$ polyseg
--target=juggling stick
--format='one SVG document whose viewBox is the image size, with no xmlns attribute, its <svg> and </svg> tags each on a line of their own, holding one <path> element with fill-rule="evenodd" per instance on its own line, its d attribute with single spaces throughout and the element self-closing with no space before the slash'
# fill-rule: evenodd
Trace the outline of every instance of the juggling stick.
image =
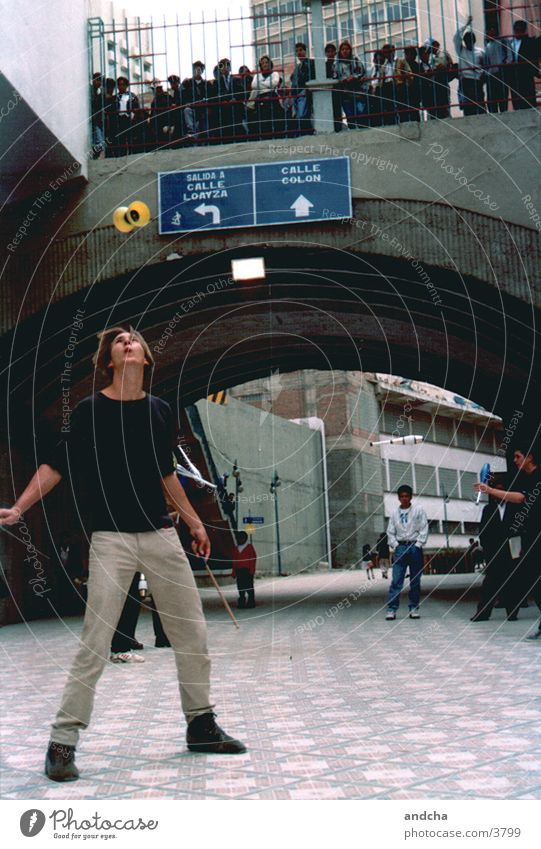
<svg viewBox="0 0 541 849">
<path fill-rule="evenodd" d="M 204 560 L 205 567 L 207 572 L 219 595 L 228 613 L 236 628 L 238 629 L 240 628 L 239 624 L 234 615 L 226 598 L 216 580 L 206 560 Z"/>
<path fill-rule="evenodd" d="M 369 446 L 376 446 L 386 444 L 417 444 L 423 442 L 424 437 L 420 435 L 406 435 L 406 436 L 381 440 L 377 441 L 371 441 Z"/>
<path fill-rule="evenodd" d="M 485 484 L 489 480 L 491 469 L 490 463 L 485 463 L 482 467 L 480 471 L 479 476 L 480 483 Z M 476 504 L 479 504 L 482 493 L 480 490 L 477 495 Z"/>
</svg>

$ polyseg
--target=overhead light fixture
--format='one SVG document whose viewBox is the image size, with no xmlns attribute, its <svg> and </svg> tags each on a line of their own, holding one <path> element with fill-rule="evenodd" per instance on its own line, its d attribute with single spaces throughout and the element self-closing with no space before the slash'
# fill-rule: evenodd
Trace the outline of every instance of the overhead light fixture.
<svg viewBox="0 0 541 849">
<path fill-rule="evenodd" d="M 232 277 L 235 282 L 245 282 L 265 279 L 266 275 L 264 258 L 252 258 L 232 260 L 231 265 L 231 269 Z"/>
</svg>

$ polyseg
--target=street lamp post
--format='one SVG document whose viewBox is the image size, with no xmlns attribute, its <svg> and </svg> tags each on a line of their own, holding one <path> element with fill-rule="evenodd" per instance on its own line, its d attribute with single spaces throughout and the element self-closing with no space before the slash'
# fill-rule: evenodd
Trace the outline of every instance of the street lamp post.
<svg viewBox="0 0 541 849">
<path fill-rule="evenodd" d="M 230 476 L 228 473 L 224 473 L 222 477 L 223 481 L 223 486 L 227 500 L 230 501 L 230 495 L 234 495 L 234 506 L 233 513 L 229 512 L 233 526 L 235 531 L 238 530 L 238 509 L 239 495 L 243 490 L 243 486 L 240 477 L 240 472 L 237 463 L 235 459 L 232 473 L 231 473 L 235 480 L 235 492 L 230 494 L 227 489 L 227 483 Z"/>
<path fill-rule="evenodd" d="M 449 497 L 447 492 L 444 488 L 442 491 L 444 514 L 444 521 L 446 541 L 446 548 L 449 549 L 449 535 L 448 531 L 447 510 L 447 505 L 449 501 Z"/>
<path fill-rule="evenodd" d="M 237 460 L 235 458 L 232 474 L 235 480 L 235 503 L 234 522 L 234 526 L 235 530 L 238 530 L 239 508 L 239 495 L 243 490 L 242 482 L 240 478 L 240 472 L 237 464 Z"/>
<path fill-rule="evenodd" d="M 276 536 L 278 563 L 278 575 L 281 576 L 282 574 L 281 550 L 280 539 L 279 515 L 278 504 L 278 499 L 277 488 L 282 484 L 276 471 L 275 471 L 273 479 L 271 481 L 270 488 L 270 492 L 274 497 L 275 514 Z"/>
</svg>

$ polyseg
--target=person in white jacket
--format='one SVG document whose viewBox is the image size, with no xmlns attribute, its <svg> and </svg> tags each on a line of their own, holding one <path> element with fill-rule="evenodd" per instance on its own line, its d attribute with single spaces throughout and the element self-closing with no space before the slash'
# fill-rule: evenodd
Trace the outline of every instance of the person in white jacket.
<svg viewBox="0 0 541 849">
<path fill-rule="evenodd" d="M 423 553 L 422 548 L 428 537 L 428 520 L 425 512 L 420 506 L 412 505 L 412 488 L 408 485 L 401 485 L 397 491 L 399 505 L 392 513 L 388 523 L 387 534 L 390 549 L 394 553 L 392 571 L 392 580 L 388 595 L 386 620 L 394 620 L 400 603 L 400 594 L 404 584 L 406 572 L 409 566 L 410 574 L 409 603 L 409 618 L 419 620 L 420 587 L 423 568 Z"/>
<path fill-rule="evenodd" d="M 468 16 L 466 25 L 458 29 L 454 37 L 454 44 L 458 59 L 459 82 L 461 97 L 461 108 L 465 116 L 485 113 L 484 83 L 486 58 L 484 50 L 475 46 L 476 39 L 471 27 L 472 17 Z"/>
<path fill-rule="evenodd" d="M 248 112 L 251 133 L 257 138 L 263 140 L 284 135 L 284 112 L 281 94 L 282 79 L 279 73 L 273 69 L 273 63 L 269 56 L 262 56 L 259 61 L 259 73 L 255 74 L 252 81 L 250 94 L 246 105 Z"/>
</svg>

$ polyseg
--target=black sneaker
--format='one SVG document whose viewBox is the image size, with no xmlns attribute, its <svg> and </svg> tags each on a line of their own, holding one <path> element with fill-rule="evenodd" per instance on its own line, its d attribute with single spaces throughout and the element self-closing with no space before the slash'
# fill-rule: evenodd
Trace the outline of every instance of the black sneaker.
<svg viewBox="0 0 541 849">
<path fill-rule="evenodd" d="M 163 639 L 164 638 L 156 638 L 155 641 L 155 647 L 158 648 L 167 647 L 171 647 L 171 644 L 167 638 Z"/>
<path fill-rule="evenodd" d="M 54 742 L 50 742 L 46 755 L 45 768 L 45 773 L 49 779 L 59 782 L 70 781 L 76 781 L 79 777 L 79 772 L 75 764 L 75 747 Z"/>
<path fill-rule="evenodd" d="M 215 722 L 215 715 L 211 712 L 196 717 L 189 723 L 186 736 L 188 749 L 195 752 L 226 754 L 241 754 L 247 751 L 245 745 L 225 733 Z"/>
</svg>

